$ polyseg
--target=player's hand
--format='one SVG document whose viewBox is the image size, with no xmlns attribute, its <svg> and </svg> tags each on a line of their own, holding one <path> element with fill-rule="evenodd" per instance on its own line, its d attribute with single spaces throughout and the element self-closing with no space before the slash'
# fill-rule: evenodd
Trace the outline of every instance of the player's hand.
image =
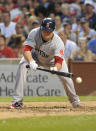
<svg viewBox="0 0 96 131">
<path fill-rule="evenodd" d="M 57 71 L 57 67 L 50 67 L 50 70 Z"/>
<path fill-rule="evenodd" d="M 30 61 L 29 66 L 30 64 L 30 69 L 33 69 L 31 70 L 36 71 L 37 67 L 38 69 L 38 64 L 34 61 Z"/>
</svg>

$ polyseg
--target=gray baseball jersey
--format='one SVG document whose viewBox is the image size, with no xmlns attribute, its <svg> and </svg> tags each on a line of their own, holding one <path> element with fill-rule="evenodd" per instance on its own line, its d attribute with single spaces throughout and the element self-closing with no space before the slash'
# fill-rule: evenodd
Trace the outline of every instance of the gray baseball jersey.
<svg viewBox="0 0 96 131">
<path fill-rule="evenodd" d="M 29 34 L 28 37 L 25 42 L 25 45 L 28 45 L 32 47 L 33 48 L 32 51 L 32 55 L 35 60 L 39 63 L 44 66 L 53 66 L 54 64 L 54 56 L 58 56 L 62 58 L 63 60 L 64 58 L 64 44 L 60 37 L 56 34 L 54 32 L 54 36 L 53 37 L 50 41 L 46 42 L 43 41 L 42 38 L 40 30 L 40 28 L 35 28 L 37 29 L 33 29 Z"/>
</svg>

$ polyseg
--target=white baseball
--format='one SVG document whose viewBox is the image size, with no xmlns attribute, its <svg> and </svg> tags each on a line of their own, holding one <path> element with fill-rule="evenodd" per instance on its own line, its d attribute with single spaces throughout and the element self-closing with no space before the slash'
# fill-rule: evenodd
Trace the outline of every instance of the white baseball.
<svg viewBox="0 0 96 131">
<path fill-rule="evenodd" d="M 80 84 L 81 82 L 82 84 L 82 78 L 81 77 L 77 77 L 76 80 L 76 82 Z"/>
</svg>

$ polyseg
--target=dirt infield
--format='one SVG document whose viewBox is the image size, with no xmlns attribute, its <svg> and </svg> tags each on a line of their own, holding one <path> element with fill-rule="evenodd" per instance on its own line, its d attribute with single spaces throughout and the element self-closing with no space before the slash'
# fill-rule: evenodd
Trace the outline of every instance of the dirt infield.
<svg viewBox="0 0 96 131">
<path fill-rule="evenodd" d="M 68 102 L 25 102 L 23 108 L 19 110 L 13 109 L 8 109 L 10 103 L 6 102 L 0 102 L 0 119 L 15 118 L 31 117 L 49 116 L 64 115 L 73 115 L 88 114 L 96 114 L 96 102 L 94 101 L 86 101 L 88 102 L 83 102 L 85 106 L 85 109 L 76 109 L 72 108 L 71 104 Z"/>
</svg>

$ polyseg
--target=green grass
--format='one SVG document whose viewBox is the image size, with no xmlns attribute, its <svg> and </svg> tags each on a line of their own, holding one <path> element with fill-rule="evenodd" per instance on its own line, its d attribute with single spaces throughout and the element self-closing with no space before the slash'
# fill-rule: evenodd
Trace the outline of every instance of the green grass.
<svg viewBox="0 0 96 131">
<path fill-rule="evenodd" d="M 51 116 L 42 117 L 30 118 L 14 119 L 0 120 L 0 131 L 96 131 L 96 116 L 94 115 L 84 115 L 72 116 L 68 116 L 64 115 L 66 116 L 53 116 L 55 117 Z"/>
<path fill-rule="evenodd" d="M 75 115 L 69 116 L 71 115 L 55 116 L 37 117 L 18 118 L 6 119 L 0 120 L 0 131 L 84 131 L 96 131 L 96 115 L 86 115 L 82 114 L 84 115 Z M 68 98 L 66 97 L 24 97 L 24 101 L 27 102 L 54 102 L 58 101 L 59 102 L 68 101 Z M 81 96 L 80 99 L 82 101 L 96 101 L 96 96 Z M 0 97 L 0 102 L 11 102 L 12 98 L 13 97 Z"/>
<path fill-rule="evenodd" d="M 48 97 L 45 97 L 41 96 L 43 97 L 24 97 L 24 101 L 27 102 L 59 102 L 68 101 L 68 98 L 66 97 L 61 96 L 55 97 L 50 97 L 52 96 Z M 80 100 L 83 101 L 96 101 L 96 96 L 80 96 Z M 0 102 L 11 102 L 12 98 L 13 97 L 0 97 Z"/>
</svg>

